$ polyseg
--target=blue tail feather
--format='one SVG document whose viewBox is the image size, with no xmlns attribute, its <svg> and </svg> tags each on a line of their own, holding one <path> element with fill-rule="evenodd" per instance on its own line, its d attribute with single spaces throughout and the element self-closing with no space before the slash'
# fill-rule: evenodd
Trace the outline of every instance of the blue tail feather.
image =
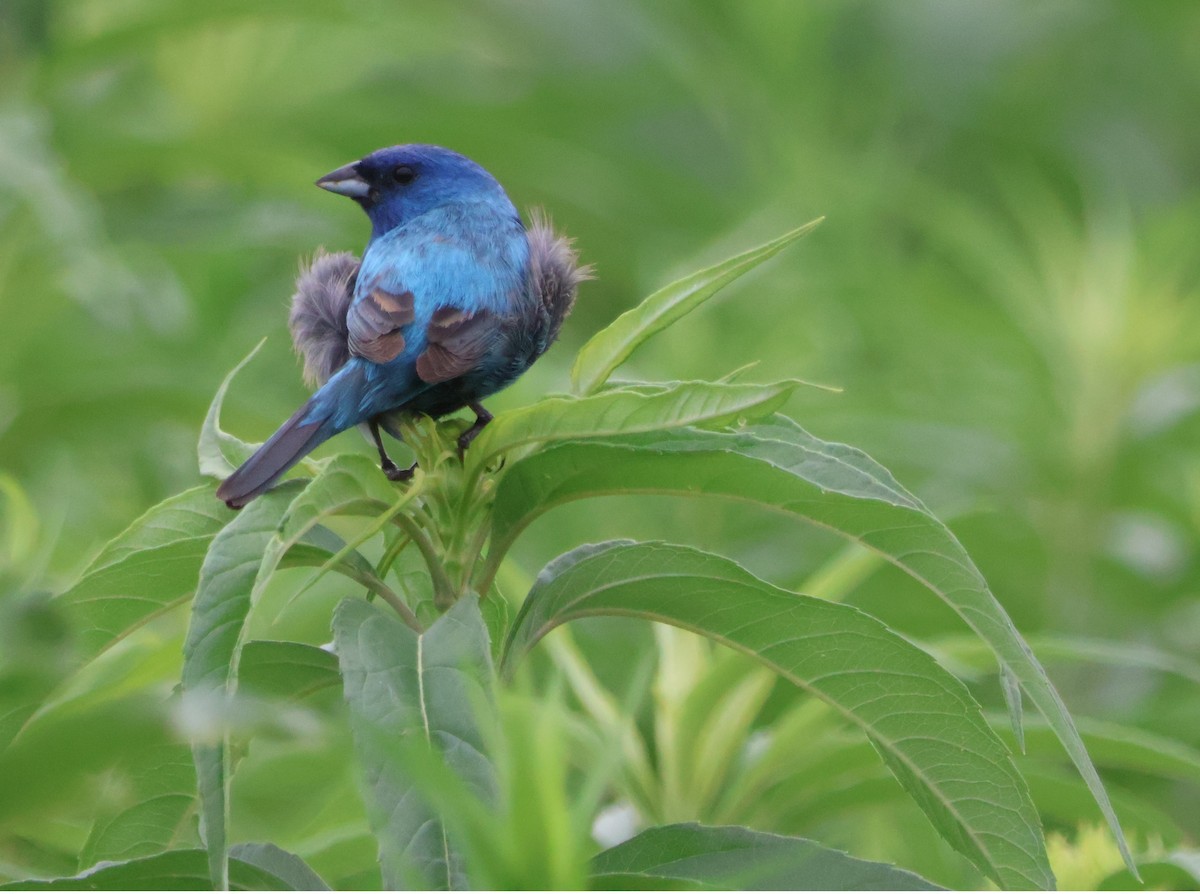
<svg viewBox="0 0 1200 894">
<path fill-rule="evenodd" d="M 231 508 L 238 509 L 269 489 L 290 469 L 305 456 L 326 440 L 368 417 L 360 408 L 364 377 L 360 363 L 352 362 L 344 367 L 327 382 L 244 463 L 219 486 L 216 495 Z"/>
<path fill-rule="evenodd" d="M 271 487 L 297 462 L 336 432 L 326 419 L 307 420 L 312 411 L 311 400 L 298 410 L 288 421 L 218 488 L 216 495 L 231 508 L 239 509 Z"/>
</svg>

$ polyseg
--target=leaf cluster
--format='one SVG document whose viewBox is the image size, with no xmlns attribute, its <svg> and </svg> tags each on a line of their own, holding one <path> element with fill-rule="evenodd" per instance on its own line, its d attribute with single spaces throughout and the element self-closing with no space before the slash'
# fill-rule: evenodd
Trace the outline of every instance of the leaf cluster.
<svg viewBox="0 0 1200 894">
<path fill-rule="evenodd" d="M 404 420 L 403 437 L 420 465 L 411 483 L 393 485 L 361 454 L 314 462 L 234 516 L 200 486 L 158 505 L 111 543 L 54 606 L 83 634 L 71 654 L 72 668 L 84 667 L 160 614 L 190 600 L 191 616 L 174 710 L 189 747 L 162 741 L 137 762 L 132 803 L 95 825 L 81 861 L 87 871 L 44 884 L 51 887 L 210 883 L 217 888 L 324 886 L 302 858 L 271 844 L 235 844 L 234 784 L 252 741 L 295 734 L 310 716 L 328 717 L 349 733 L 363 813 L 343 821 L 347 836 L 374 842 L 379 865 L 344 877 L 396 887 L 934 888 L 934 884 L 902 868 L 858 858 L 817 840 L 771 834 L 797 817 L 836 816 L 857 797 L 892 799 L 897 791 L 965 865 L 1004 888 L 1047 889 L 1054 885 L 1031 775 L 1019 765 L 1024 748 L 1064 747 L 1133 873 L 1137 868 L 1084 741 L 1126 763 L 1153 764 L 1172 748 L 1073 720 L 1038 661 L 954 534 L 884 468 L 859 449 L 819 439 L 779 412 L 799 381 L 613 383 L 610 376 L 644 341 L 816 226 L 816 222 L 658 290 L 587 343 L 574 366 L 574 392 L 499 415 L 460 462 L 454 445 L 461 421 Z M 638 493 L 737 501 L 842 537 L 848 550 L 807 595 L 769 582 L 716 552 L 658 541 L 615 540 L 578 546 L 550 562 L 518 598 L 509 585 L 521 577 L 505 560 L 531 522 L 565 502 Z M 569 623 L 606 616 L 658 623 L 652 735 L 637 727 L 637 707 L 618 704 L 570 638 L 551 633 Z M 862 571 L 883 562 L 894 566 L 959 615 L 975 637 L 931 651 L 835 596 Z M 330 645 L 254 634 L 296 601 L 333 581 L 346 595 L 333 612 Z M 219 408 L 246 358 L 219 388 L 199 441 L 202 472 L 221 477 L 255 448 L 221 429 Z M 37 741 L 30 732 L 54 683 L 11 700 L 0 725 L 18 755 Z M 603 803 L 615 796 L 640 818 L 630 839 L 595 854 L 591 827 Z M 1009 723 L 986 713 L 966 684 L 988 660 L 999 670 Z M 757 720 L 780 685 L 795 693 L 756 754 L 744 750 Z M 529 666 L 544 638 L 552 674 Z M 1180 751 L 1178 772 L 1194 773 L 1200 761 Z M 1023 718 L 1026 697 L 1041 718 Z"/>
</svg>

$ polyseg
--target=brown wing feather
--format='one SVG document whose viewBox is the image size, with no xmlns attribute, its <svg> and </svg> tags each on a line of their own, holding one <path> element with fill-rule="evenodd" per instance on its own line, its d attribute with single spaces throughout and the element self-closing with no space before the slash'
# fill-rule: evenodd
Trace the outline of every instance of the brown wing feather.
<svg viewBox="0 0 1200 894">
<path fill-rule="evenodd" d="M 411 292 L 393 293 L 377 287 L 360 300 L 351 305 L 347 315 L 348 343 L 352 354 L 377 363 L 389 362 L 404 350 L 405 342 L 401 329 L 414 320 L 414 297 Z"/>
<path fill-rule="evenodd" d="M 469 371 L 482 359 L 497 322 L 494 316 L 486 311 L 471 313 L 452 307 L 443 307 L 434 312 L 426 333 L 428 346 L 416 359 L 416 373 L 425 382 L 435 384 L 459 377 Z"/>
</svg>

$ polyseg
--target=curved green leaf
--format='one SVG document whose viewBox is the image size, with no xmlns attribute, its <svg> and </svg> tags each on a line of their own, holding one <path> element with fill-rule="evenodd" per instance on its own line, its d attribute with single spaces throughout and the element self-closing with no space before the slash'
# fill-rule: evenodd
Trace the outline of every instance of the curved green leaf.
<svg viewBox="0 0 1200 894">
<path fill-rule="evenodd" d="M 391 506 L 402 490 L 388 481 L 381 471 L 377 461 L 362 454 L 349 453 L 337 455 L 296 495 L 286 511 L 281 529 L 281 536 L 297 540 L 296 532 L 310 529 L 323 518 L 332 514 L 375 515 Z"/>
<path fill-rule="evenodd" d="M 1021 775 L 964 686 L 926 654 L 856 608 L 785 592 L 755 577 L 734 562 L 696 549 L 658 543 L 613 542 L 582 547 L 555 560 L 540 574 L 515 621 L 504 652 L 505 673 L 549 630 L 572 619 L 603 614 L 642 617 L 692 630 L 752 656 L 798 686 L 820 698 L 865 732 L 887 764 L 948 842 L 1003 887 L 1052 888 L 1053 884 L 1037 814 Z"/>
<path fill-rule="evenodd" d="M 187 600 L 195 589 L 198 572 L 212 537 L 235 515 L 213 496 L 210 486 L 201 486 L 176 495 L 148 510 L 105 546 L 74 585 L 51 600 L 50 605 L 73 633 L 72 667 L 84 665 L 147 622 Z M 0 718 L 0 749 L 10 743 L 37 709 L 39 692 L 5 706 Z"/>
<path fill-rule="evenodd" d="M 720 496 L 758 504 L 834 531 L 875 551 L 916 579 L 955 610 L 1013 674 L 1054 731 L 1095 797 L 1128 863 L 1132 858 L 1109 798 L 1066 707 L 1045 672 L 957 538 L 916 497 L 906 491 L 889 472 L 860 450 L 814 437 L 783 416 L 730 433 L 687 430 L 556 445 L 513 464 L 504 474 L 497 492 L 492 545 L 485 577 L 492 573 L 515 538 L 530 521 L 553 506 L 588 496 L 637 493 Z"/>
<path fill-rule="evenodd" d="M 883 783 L 878 757 L 869 744 L 826 710 L 814 711 L 811 702 L 793 709 L 768 728 L 764 745 L 729 784 L 724 802 L 710 814 L 713 822 L 749 825 L 753 827 L 810 829 L 848 809 L 883 810 L 906 795 L 894 785 Z M 1016 762 L 1044 819 L 1060 826 L 1072 827 L 1096 822 L 1100 816 L 1094 800 L 1079 775 L 1058 770 L 1062 752 L 1052 731 L 1038 718 L 1029 724 L 1030 754 Z M 1178 826 L 1158 808 L 1117 787 L 1109 792 L 1127 825 L 1162 838 L 1169 846 L 1182 840 Z M 1150 750 L 1105 755 L 1105 743 L 1094 738 L 1089 720 L 1080 717 L 1080 726 L 1088 747 L 1101 765 L 1135 769 L 1147 766 L 1152 759 Z M 1008 727 L 1005 716 L 986 715 L 1002 739 Z M 1188 778 L 1184 773 L 1165 771 L 1161 775 Z"/>
<path fill-rule="evenodd" d="M 329 886 L 299 857 L 272 844 L 266 843 L 242 843 L 230 848 L 230 863 L 240 863 L 254 867 L 275 877 L 285 884 L 287 890 L 304 891 L 329 890 Z"/>
<path fill-rule="evenodd" d="M 334 570 L 376 594 L 391 593 L 391 589 L 378 577 L 373 566 L 363 555 L 327 528 L 318 525 L 303 534 L 301 541 L 292 544 L 277 562 L 277 568 L 311 567 Z"/>
<path fill-rule="evenodd" d="M 582 395 L 593 393 L 601 387 L 611 374 L 644 342 L 693 310 L 725 286 L 813 230 L 825 218 L 818 218 L 771 241 L 678 280 L 655 292 L 590 338 L 577 355 L 571 374 L 574 393 Z"/>
<path fill-rule="evenodd" d="M 1089 751 L 1100 765 L 1117 769 L 1135 771 L 1165 778 L 1172 778 L 1200 784 L 1200 751 L 1182 742 L 1130 726 L 1081 716 L 1078 720 L 1078 725 Z M 1028 723 L 1027 734 L 1030 756 L 1052 758 L 1056 756 L 1054 731 L 1041 719 Z M 999 726 L 999 718 L 992 717 L 993 726 Z"/>
<path fill-rule="evenodd" d="M 205 851 L 195 849 L 170 851 L 121 863 L 103 864 L 73 877 L 48 880 L 26 880 L 0 886 L 0 890 L 46 891 L 105 890 L 206 890 L 210 888 Z M 261 865 L 260 852 L 251 852 L 257 862 L 235 858 L 230 859 L 228 890 L 328 890 L 323 883 L 319 888 L 308 884 L 301 887 L 294 886 L 302 875 L 294 866 L 300 859 L 289 854 L 289 867 L 272 860 L 272 865 Z M 312 878 L 305 881 L 320 881 L 319 877 L 305 866 Z"/>
<path fill-rule="evenodd" d="M 196 577 L 210 541 L 235 514 L 216 499 L 210 486 L 201 486 L 172 497 L 147 511 L 103 549 L 76 584 L 55 599 L 54 603 L 70 621 L 78 637 L 79 658 L 89 660 L 146 621 L 189 597 L 196 584 Z"/>
<path fill-rule="evenodd" d="M 499 454 L 528 444 L 649 432 L 732 419 L 742 416 L 761 418 L 778 409 L 800 382 L 784 381 L 767 385 L 699 382 L 682 382 L 660 387 L 619 388 L 582 398 L 553 397 L 498 416 L 475 441 L 467 455 L 468 462 L 477 470 Z"/>
<path fill-rule="evenodd" d="M 184 651 L 182 682 L 185 707 L 207 717 L 220 710 L 236 687 L 238 654 L 252 600 L 251 593 L 264 550 L 278 527 L 280 516 L 302 485 L 291 481 L 257 498 L 214 538 L 202 566 Z M 227 885 L 226 829 L 228 814 L 228 738 L 225 730 L 213 730 L 209 738 L 192 743 L 201 803 L 202 828 L 209 856 L 212 885 L 219 889 Z"/>
<path fill-rule="evenodd" d="M 1038 761 L 1021 761 L 1021 768 L 1046 824 L 1064 828 L 1079 828 L 1094 825 L 1100 818 L 1095 802 L 1083 781 L 1075 774 L 1060 770 L 1056 766 Z M 1111 793 L 1115 806 L 1121 813 L 1129 827 L 1167 846 L 1176 846 L 1188 838 L 1177 821 L 1159 804 L 1154 802 L 1154 789 L 1135 791 L 1114 787 Z"/>
<path fill-rule="evenodd" d="M 158 853 L 175 846 L 195 843 L 180 840 L 196 799 L 196 778 L 191 756 L 186 746 L 170 743 L 122 767 L 122 781 L 136 796 L 135 802 L 96 819 L 80 855 L 80 868 L 89 867 L 101 861 L 122 861 Z"/>
<path fill-rule="evenodd" d="M 254 501 L 214 538 L 201 570 L 184 655 L 182 679 L 186 704 L 203 717 L 228 700 L 237 688 L 246 618 L 261 592 L 264 565 L 270 557 L 268 576 L 286 555 L 291 563 L 323 563 L 343 542 L 313 519 L 287 541 L 283 548 L 273 552 L 281 517 L 307 494 L 313 500 L 312 485 L 294 480 L 281 485 Z M 227 737 L 224 731 L 211 740 L 194 742 L 193 753 L 200 793 L 205 841 L 210 853 L 214 883 L 219 885 L 225 865 L 224 848 L 230 766 Z M 390 591 L 375 576 L 368 562 L 355 552 L 348 555 L 342 571 L 376 591 Z M 317 496 L 328 496 L 326 485 L 317 488 Z"/>
<path fill-rule="evenodd" d="M 1149 890 L 1170 890 L 1189 891 L 1200 890 L 1200 851 L 1181 850 L 1169 854 L 1162 858 L 1138 861 L 1139 876 L 1135 876 L 1128 870 L 1119 871 L 1108 876 L 1097 885 L 1098 891 L 1128 891 L 1142 887 Z"/>
<path fill-rule="evenodd" d="M 655 740 L 662 775 L 668 778 L 666 755 L 670 752 L 670 767 L 678 780 L 676 790 L 685 790 L 689 802 L 698 808 L 689 815 L 703 817 L 702 811 L 714 801 L 733 768 L 744 760 L 744 748 L 754 731 L 754 722 L 778 681 L 773 673 L 742 654 L 724 653 L 717 656 L 678 702 L 675 711 L 666 712 L 660 700 Z M 664 721 L 671 721 L 669 741 L 660 742 Z M 675 633 L 660 626 L 657 631 L 661 652 L 665 632 Z M 664 658 L 669 659 L 663 651 L 660 666 Z"/>
<path fill-rule="evenodd" d="M 225 377 L 214 395 L 202 426 L 197 449 L 200 474 L 222 479 L 228 477 L 236 468 L 250 457 L 261 444 L 250 444 L 222 430 L 220 426 L 220 412 L 229 387 L 234 377 L 254 358 L 265 342 L 264 337 Z"/>
<path fill-rule="evenodd" d="M 400 490 L 387 480 L 375 462 L 360 454 L 342 454 L 332 459 L 294 498 L 287 508 L 277 530 L 263 548 L 251 598 L 256 600 L 278 567 L 287 564 L 311 564 L 323 569 L 330 563 L 340 571 L 394 604 L 401 601 L 375 573 L 373 567 L 353 548 L 322 526 L 321 521 L 336 515 L 360 515 L 377 517 L 368 533 L 372 533 L 397 514 L 417 493 L 416 484 Z"/>
<path fill-rule="evenodd" d="M 887 864 L 862 860 L 807 839 L 774 835 L 739 827 L 706 827 L 695 824 L 678 824 L 649 829 L 593 858 L 591 884 L 594 890 L 688 888 L 729 890 L 944 890 L 909 871 Z"/>
<path fill-rule="evenodd" d="M 105 772 L 115 765 L 149 760 L 172 736 L 162 712 L 148 708 L 147 700 L 137 695 L 113 698 L 110 693 L 106 698 L 83 699 L 39 715 L 10 747 L 0 754 L 0 814 L 0 835 L 11 841 L 10 829 L 15 833 L 34 818 L 50 816 L 59 805 L 78 806 L 80 792 L 87 791 L 85 777 Z"/>
<path fill-rule="evenodd" d="M 200 474 L 220 479 L 228 477 L 238 467 L 253 455 L 262 444 L 246 442 L 220 428 L 220 415 L 224 400 L 233 379 L 257 354 L 266 340 L 265 336 L 223 379 L 211 402 L 201 429 L 197 451 Z M 299 467 L 311 476 L 318 471 L 324 463 L 307 456 L 300 461 Z"/>
<path fill-rule="evenodd" d="M 214 490 L 210 485 L 201 485 L 173 496 L 150 508 L 105 546 L 83 573 L 85 577 L 117 564 L 133 555 L 191 539 L 209 539 L 236 514 L 216 498 Z"/>
<path fill-rule="evenodd" d="M 315 692 L 340 683 L 336 656 L 325 649 L 307 644 L 295 642 L 254 640 L 245 643 L 242 648 L 238 668 L 238 688 L 256 695 L 284 700 L 299 700 Z"/>
<path fill-rule="evenodd" d="M 495 800 L 495 774 L 486 754 L 477 712 L 489 706 L 492 674 L 489 643 L 476 598 L 463 597 L 422 635 L 415 634 L 395 613 L 359 599 L 344 599 L 334 614 L 334 635 L 370 822 L 379 842 L 385 887 L 460 889 L 467 887 L 461 856 L 412 777 L 414 762 L 405 761 L 402 742 L 425 742 L 441 755 L 448 767 L 486 801 Z"/>
<path fill-rule="evenodd" d="M 1042 634 L 1029 637 L 1029 642 L 1035 652 L 1045 660 L 1104 665 L 1124 670 L 1134 668 L 1169 674 L 1200 684 L 1200 662 L 1144 643 L 1126 643 L 1104 639 L 1067 636 L 1059 634 Z M 993 665 L 994 654 L 975 638 L 955 636 L 940 638 L 931 645 L 953 657 L 957 661 L 969 663 L 972 667 L 983 669 Z"/>
<path fill-rule="evenodd" d="M 224 692 L 236 674 L 235 660 L 245 620 L 250 608 L 252 589 L 264 549 L 276 531 L 283 512 L 302 487 L 301 482 L 288 482 L 256 499 L 214 538 L 202 566 L 185 647 L 182 680 L 185 692 L 217 691 Z"/>
</svg>

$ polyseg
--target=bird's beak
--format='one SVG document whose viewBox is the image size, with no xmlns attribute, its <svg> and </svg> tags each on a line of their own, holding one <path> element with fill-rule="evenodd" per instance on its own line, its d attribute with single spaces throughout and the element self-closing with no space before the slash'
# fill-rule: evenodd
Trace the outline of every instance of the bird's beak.
<svg viewBox="0 0 1200 894">
<path fill-rule="evenodd" d="M 316 181 L 316 185 L 321 188 L 337 194 L 357 199 L 366 197 L 370 190 L 369 184 L 360 175 L 357 169 L 357 161 L 339 168 L 323 176 Z"/>
</svg>

